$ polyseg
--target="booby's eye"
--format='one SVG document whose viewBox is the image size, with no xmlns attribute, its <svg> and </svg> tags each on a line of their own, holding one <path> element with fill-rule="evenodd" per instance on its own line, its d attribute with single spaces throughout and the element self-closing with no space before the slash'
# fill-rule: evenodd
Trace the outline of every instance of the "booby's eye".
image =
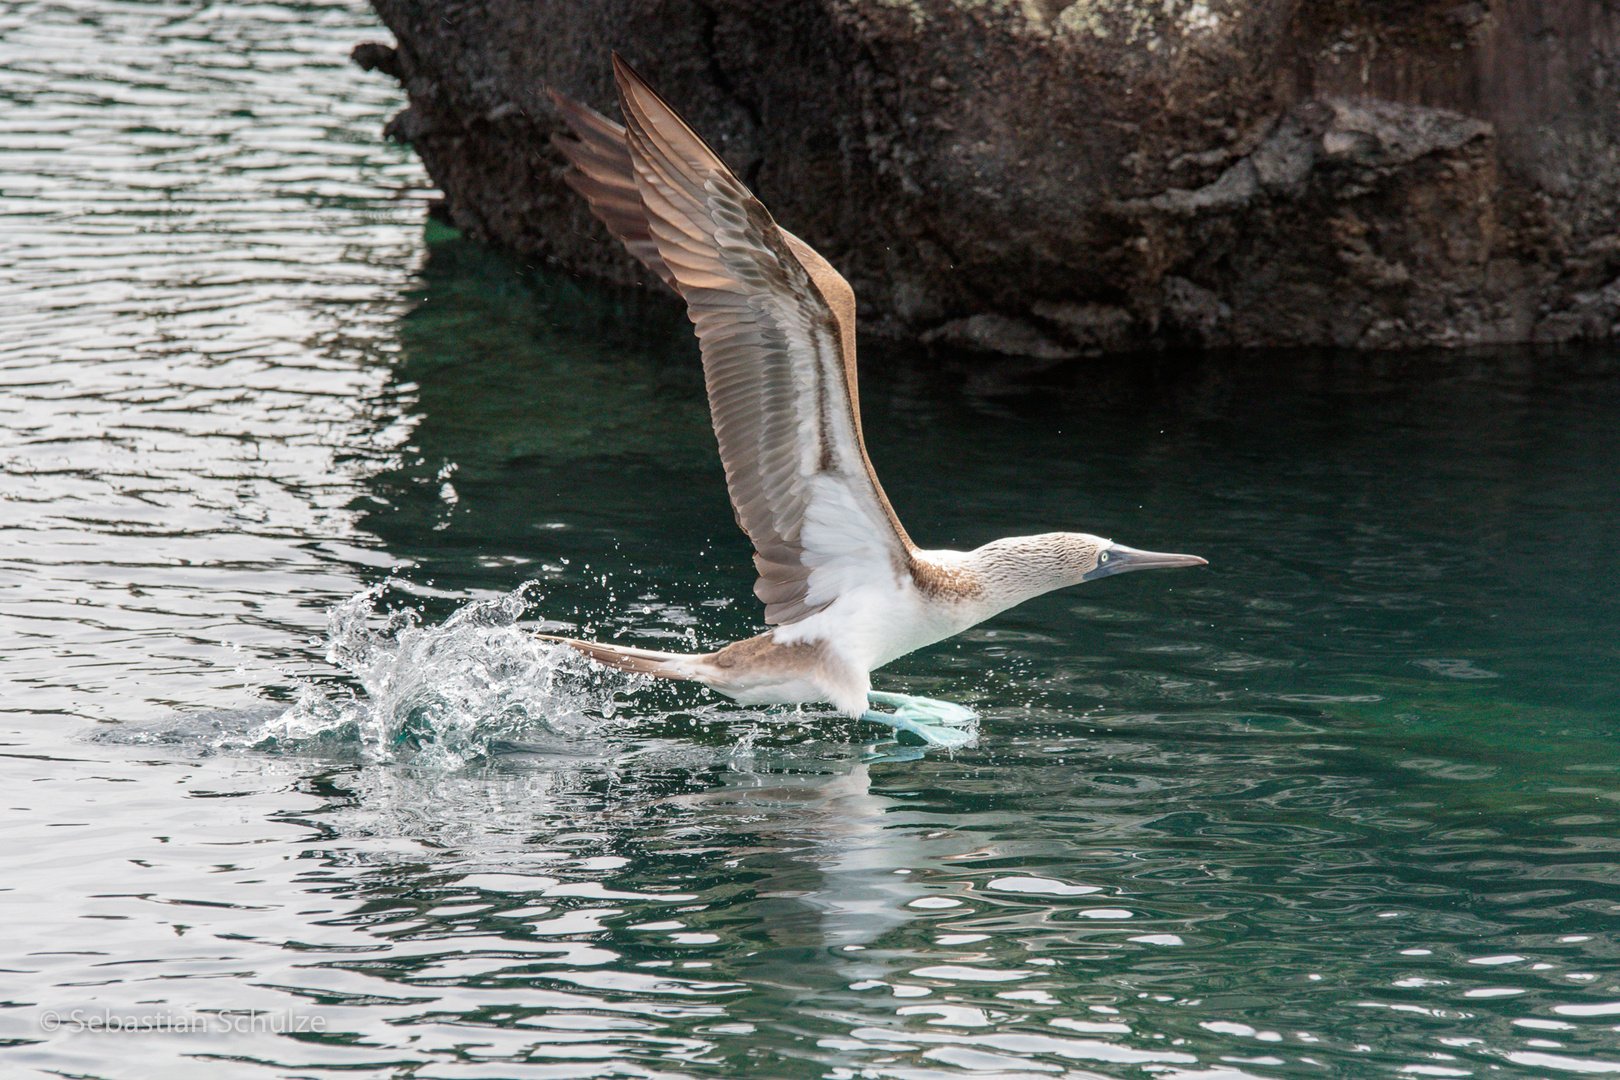
<svg viewBox="0 0 1620 1080">
<path fill-rule="evenodd" d="M 1106 563 L 1109 559 L 1109 553 L 1106 551 L 1102 551 L 1098 556 L 1097 560 L 1099 565 Z"/>
</svg>

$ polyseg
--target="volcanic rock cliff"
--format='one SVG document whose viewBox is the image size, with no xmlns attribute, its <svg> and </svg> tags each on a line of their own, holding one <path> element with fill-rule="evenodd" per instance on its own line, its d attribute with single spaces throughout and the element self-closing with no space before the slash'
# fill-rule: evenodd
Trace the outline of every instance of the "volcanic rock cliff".
<svg viewBox="0 0 1620 1080">
<path fill-rule="evenodd" d="M 359 46 L 355 59 L 399 78 L 411 102 L 387 130 L 417 149 L 463 232 L 615 282 L 646 279 L 563 184 L 548 86 L 614 114 L 608 51 L 617 48 L 710 140 L 781 222 L 823 252 L 857 289 L 866 331 L 1046 358 L 1170 344 L 1394 347 L 1612 338 L 1620 317 L 1620 10 L 1600 0 L 1388 0 L 1021 0 L 372 0 L 398 44 Z"/>
</svg>

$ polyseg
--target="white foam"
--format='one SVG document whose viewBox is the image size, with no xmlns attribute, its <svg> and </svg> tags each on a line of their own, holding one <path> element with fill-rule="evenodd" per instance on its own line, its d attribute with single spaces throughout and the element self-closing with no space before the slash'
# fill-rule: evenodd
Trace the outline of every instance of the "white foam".
<svg viewBox="0 0 1620 1080">
<path fill-rule="evenodd" d="M 455 768 L 487 755 L 493 743 L 540 732 L 567 735 L 597 733 L 616 722 L 620 696 L 645 684 L 647 678 L 601 669 L 570 648 L 540 640 L 517 622 L 531 604 L 533 581 L 497 598 L 468 602 L 438 626 L 422 626 L 417 612 L 405 608 L 382 616 L 374 609 L 388 582 L 356 594 L 333 608 L 328 615 L 326 660 L 351 675 L 359 690 L 332 685 L 306 685 L 294 705 L 248 732 L 247 744 L 262 749 L 289 749 L 354 741 L 365 756 L 381 761 L 407 755 L 413 762 Z"/>
</svg>

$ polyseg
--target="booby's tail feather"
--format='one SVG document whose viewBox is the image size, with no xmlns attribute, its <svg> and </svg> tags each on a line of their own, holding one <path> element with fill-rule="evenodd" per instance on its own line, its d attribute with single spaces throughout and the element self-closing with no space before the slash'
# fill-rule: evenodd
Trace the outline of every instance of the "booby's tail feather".
<svg viewBox="0 0 1620 1080">
<path fill-rule="evenodd" d="M 670 679 L 704 681 L 703 662 L 708 658 L 700 654 L 684 654 L 663 652 L 598 642 L 593 642 L 550 635 L 540 634 L 536 638 L 569 646 L 602 665 L 620 670 Z"/>
</svg>

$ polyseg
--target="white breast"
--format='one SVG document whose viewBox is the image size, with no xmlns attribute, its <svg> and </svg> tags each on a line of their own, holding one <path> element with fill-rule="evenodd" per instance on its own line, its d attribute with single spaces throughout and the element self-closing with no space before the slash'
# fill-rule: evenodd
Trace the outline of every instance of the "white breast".
<svg viewBox="0 0 1620 1080">
<path fill-rule="evenodd" d="M 868 672 L 919 648 L 953 635 L 985 618 L 973 604 L 921 594 L 909 574 L 886 566 L 882 573 L 868 573 L 845 586 L 825 609 L 796 623 L 776 628 L 772 638 L 782 644 L 807 641 L 823 642 L 849 665 Z M 926 552 L 931 559 L 960 558 L 963 552 Z"/>
</svg>

